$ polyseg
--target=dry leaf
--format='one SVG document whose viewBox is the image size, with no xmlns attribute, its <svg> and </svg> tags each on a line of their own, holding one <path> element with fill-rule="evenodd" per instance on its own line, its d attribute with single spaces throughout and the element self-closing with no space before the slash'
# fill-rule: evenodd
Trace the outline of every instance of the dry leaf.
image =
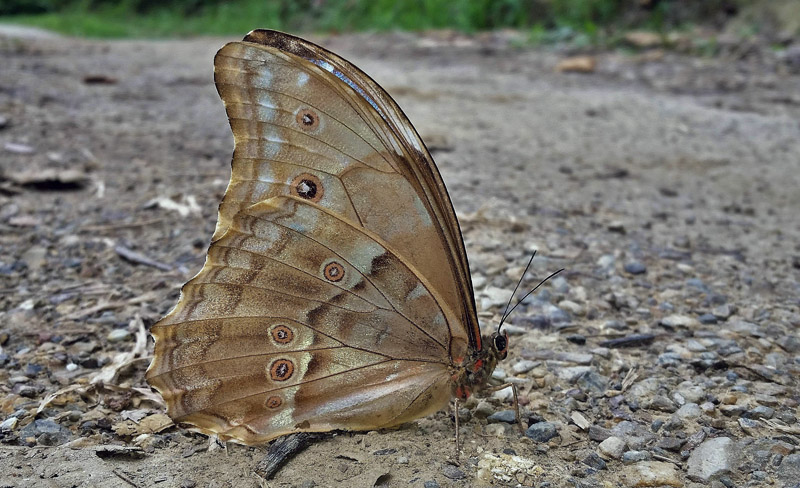
<svg viewBox="0 0 800 488">
<path fill-rule="evenodd" d="M 624 39 L 627 43 L 635 47 L 642 48 L 650 48 L 662 45 L 662 36 L 654 32 L 642 31 L 633 31 L 625 34 Z"/>
<path fill-rule="evenodd" d="M 568 72 L 587 73 L 591 73 L 595 71 L 596 61 L 593 56 L 576 56 L 563 59 L 556 66 L 555 70 L 558 72 Z"/>
</svg>

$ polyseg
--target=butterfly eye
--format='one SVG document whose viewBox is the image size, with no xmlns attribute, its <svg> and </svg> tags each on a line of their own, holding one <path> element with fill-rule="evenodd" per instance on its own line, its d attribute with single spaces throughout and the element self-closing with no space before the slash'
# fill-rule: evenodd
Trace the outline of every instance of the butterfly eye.
<svg viewBox="0 0 800 488">
<path fill-rule="evenodd" d="M 507 354 L 508 342 L 508 337 L 506 332 L 502 335 L 495 335 L 494 340 L 494 346 L 497 352 L 500 359 L 505 359 Z"/>
</svg>

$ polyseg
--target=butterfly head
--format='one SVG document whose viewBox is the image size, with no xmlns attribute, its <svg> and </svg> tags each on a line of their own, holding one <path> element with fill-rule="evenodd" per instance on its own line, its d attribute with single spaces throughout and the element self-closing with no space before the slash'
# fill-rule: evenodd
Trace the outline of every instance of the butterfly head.
<svg viewBox="0 0 800 488">
<path fill-rule="evenodd" d="M 504 331 L 494 333 L 491 337 L 492 353 L 496 358 L 498 360 L 504 360 L 507 356 L 508 351 L 509 343 L 508 333 Z"/>
</svg>

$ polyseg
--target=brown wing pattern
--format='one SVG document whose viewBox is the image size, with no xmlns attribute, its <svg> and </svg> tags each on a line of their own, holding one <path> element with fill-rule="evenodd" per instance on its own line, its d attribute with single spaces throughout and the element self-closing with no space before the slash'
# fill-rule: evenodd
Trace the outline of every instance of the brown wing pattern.
<svg viewBox="0 0 800 488">
<path fill-rule="evenodd" d="M 468 265 L 456 217 L 439 173 L 417 133 L 388 94 L 355 66 L 318 46 L 286 34 L 255 30 L 242 41 L 224 45 L 215 58 L 215 82 L 227 111 L 235 141 L 231 179 L 219 210 L 219 219 L 203 270 L 183 287 L 179 304 L 151 330 L 157 342 L 147 380 L 163 394 L 171 417 L 223 438 L 253 444 L 295 431 L 361 430 L 395 425 L 442 408 L 450 398 L 454 384 L 454 360 L 481 348 Z"/>
<path fill-rule="evenodd" d="M 475 349 L 481 348 L 468 264 L 456 217 L 442 180 L 427 150 L 412 125 L 387 93 L 358 68 L 327 50 L 299 38 L 278 32 L 257 30 L 250 33 L 243 42 L 230 43 L 221 49 L 215 61 L 215 80 L 229 116 L 236 143 L 230 187 L 220 207 L 220 216 L 215 239 L 223 234 L 231 218 L 241 209 L 272 196 L 297 194 L 312 183 L 315 187 L 312 201 L 360 224 L 378 235 L 401 252 L 402 257 L 429 280 L 448 306 L 457 313 Z"/>
<path fill-rule="evenodd" d="M 226 233 L 211 245 L 204 269 L 182 288 L 182 298 L 174 310 L 151 329 L 156 341 L 155 357 L 147 378 L 162 394 L 175 421 L 192 423 L 202 430 L 245 443 L 260 443 L 289 432 L 376 428 L 400 423 L 441 408 L 450 398 L 449 380 L 450 354 L 465 354 L 468 340 L 463 330 L 448 331 L 447 324 L 458 323 L 451 311 L 440 306 L 440 299 L 429 283 L 419 277 L 381 238 L 320 206 L 292 196 L 276 197 L 242 210 L 230 222 Z"/>
</svg>

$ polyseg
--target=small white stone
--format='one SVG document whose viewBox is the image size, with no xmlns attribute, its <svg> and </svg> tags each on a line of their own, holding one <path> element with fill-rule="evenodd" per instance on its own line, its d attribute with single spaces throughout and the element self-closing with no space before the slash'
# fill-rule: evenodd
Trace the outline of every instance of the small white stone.
<svg viewBox="0 0 800 488">
<path fill-rule="evenodd" d="M 568 312 L 573 315 L 577 316 L 581 316 L 585 315 L 585 307 L 575 302 L 568 300 L 563 300 L 558 303 L 558 307 Z"/>
<path fill-rule="evenodd" d="M 523 360 L 525 359 L 519 361 L 512 366 L 512 371 L 516 374 L 524 374 L 535 368 L 539 363 L 535 361 L 529 360 Z"/>
<path fill-rule="evenodd" d="M 120 342 L 128 340 L 131 336 L 130 332 L 126 329 L 114 329 L 108 334 L 107 338 L 109 342 Z"/>
<path fill-rule="evenodd" d="M 506 306 L 512 294 L 512 290 L 506 289 L 490 286 L 485 289 L 480 293 L 487 299 L 488 299 L 491 306 Z"/>
<path fill-rule="evenodd" d="M 1 423 L 0 424 L 0 431 L 8 431 L 13 430 L 16 426 L 18 422 L 18 418 L 16 417 L 9 417 Z"/>
<path fill-rule="evenodd" d="M 615 436 L 611 436 L 601 442 L 598 446 L 599 453 L 602 457 L 616 459 L 621 458 L 626 448 L 626 444 L 624 440 Z"/>
</svg>

